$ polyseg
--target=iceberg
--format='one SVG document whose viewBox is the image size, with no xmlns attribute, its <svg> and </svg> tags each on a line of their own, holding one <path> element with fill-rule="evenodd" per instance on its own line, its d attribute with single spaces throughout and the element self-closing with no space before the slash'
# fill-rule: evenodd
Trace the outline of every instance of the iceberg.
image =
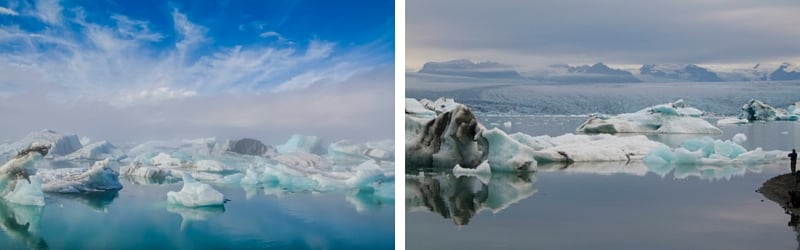
<svg viewBox="0 0 800 250">
<path fill-rule="evenodd" d="M 167 193 L 167 200 L 169 204 L 178 205 L 186 207 L 222 206 L 225 201 L 223 194 L 216 190 L 208 184 L 196 181 L 189 173 L 183 173 L 182 177 L 183 181 L 183 186 L 180 191 L 177 192 L 171 191 Z"/>
<path fill-rule="evenodd" d="M 740 145 L 746 141 L 746 137 L 742 134 L 738 134 L 733 137 L 733 140 L 718 140 L 707 137 L 686 140 L 680 147 L 673 149 L 665 146 L 656 148 L 645 156 L 644 161 L 648 166 L 679 165 L 691 165 L 716 166 L 740 164 L 746 164 L 767 163 L 784 159 L 788 152 L 776 150 L 774 151 L 765 151 L 759 148 L 749 151 Z"/>
<path fill-rule="evenodd" d="M 181 172 L 175 169 L 164 168 L 160 167 L 148 166 L 143 165 L 141 162 L 135 161 L 126 166 L 120 167 L 120 175 L 124 176 L 138 178 L 136 177 L 143 179 L 138 182 L 147 183 L 157 183 L 166 181 L 170 179 L 177 179 L 181 177 Z"/>
<path fill-rule="evenodd" d="M 64 135 L 54 131 L 45 129 L 40 131 L 30 133 L 21 140 L 5 145 L 0 145 L 0 155 L 7 155 L 16 153 L 21 150 L 36 145 L 40 145 L 49 146 L 49 150 L 45 156 L 64 156 L 74 152 L 80 149 L 82 145 L 78 136 L 74 134 Z"/>
<path fill-rule="evenodd" d="M 365 144 L 359 144 L 346 140 L 341 140 L 328 145 L 328 157 L 337 164 L 342 165 L 356 165 L 371 159 L 378 161 L 394 161 L 394 142 L 390 140 L 386 140 L 377 142 L 369 142 Z"/>
<path fill-rule="evenodd" d="M 320 151 L 320 147 L 321 141 L 319 137 L 315 136 L 309 136 L 294 134 L 290 138 L 285 144 L 279 145 L 275 147 L 278 153 L 284 154 L 296 152 L 309 153 L 316 153 Z"/>
<path fill-rule="evenodd" d="M 451 110 L 438 114 L 436 118 L 431 120 L 418 119 L 418 117 L 407 116 L 406 122 L 418 122 L 420 125 L 406 126 L 406 162 L 410 165 L 452 168 L 456 164 L 466 168 L 475 168 L 488 157 L 488 141 L 481 134 L 483 128 L 474 115 L 466 106 L 459 104 Z"/>
<path fill-rule="evenodd" d="M 29 182 L 20 180 L 16 180 L 13 190 L 2 197 L 9 202 L 22 205 L 45 206 L 44 197 L 42 188 L 42 184 L 37 176 L 29 176 Z"/>
<path fill-rule="evenodd" d="M 125 157 L 123 153 L 113 145 L 106 141 L 101 141 L 86 145 L 74 152 L 62 157 L 58 157 L 58 159 L 63 160 L 101 160 L 106 159 L 119 160 Z"/>
<path fill-rule="evenodd" d="M 687 106 L 682 99 L 675 102 L 657 105 L 643 109 L 634 113 L 627 113 L 614 116 L 610 116 L 602 114 L 593 114 L 575 130 L 578 132 L 587 133 L 674 133 L 697 134 L 720 134 L 723 132 L 699 116 L 704 112 Z"/>
<path fill-rule="evenodd" d="M 30 174 L 35 172 L 34 162 L 42 159 L 43 155 L 47 155 L 50 146 L 43 146 L 41 145 L 28 148 L 20 152 L 13 158 L 0 167 L 0 195 L 6 200 L 10 202 L 22 205 L 44 206 L 44 196 L 42 190 L 42 185 L 39 178 Z"/>
<path fill-rule="evenodd" d="M 523 133 L 507 134 L 499 128 L 485 129 L 465 105 L 455 105 L 452 109 L 439 114 L 436 118 L 427 120 L 407 114 L 407 122 L 417 122 L 421 125 L 406 125 L 406 133 L 413 136 L 406 136 L 406 159 L 408 164 L 413 167 L 453 168 L 458 165 L 458 172 L 462 172 L 466 169 L 474 169 L 486 161 L 492 172 L 535 171 L 539 163 L 556 162 L 602 162 L 613 161 L 628 162 L 642 160 L 649 151 L 664 145 L 649 139 L 643 135 L 627 136 L 617 136 L 604 134 L 596 135 L 582 135 L 566 134 L 558 137 L 542 136 L 531 136 Z M 684 119 L 700 119 L 689 116 L 699 113 L 692 109 L 687 109 L 681 100 L 674 104 L 664 105 L 662 112 L 676 115 L 685 115 Z M 415 107 L 422 106 L 414 103 L 413 99 L 406 101 Z"/>
<path fill-rule="evenodd" d="M 119 173 L 112 168 L 107 166 L 110 160 L 110 159 L 95 162 L 91 168 L 72 168 L 50 169 L 40 169 L 37 174 L 42 181 L 42 190 L 45 192 L 68 193 L 94 192 L 116 190 L 122 189 L 122 185 L 119 181 Z"/>
<path fill-rule="evenodd" d="M 797 103 L 789 105 L 787 109 L 775 108 L 759 100 L 753 99 L 743 105 L 737 117 L 727 117 L 718 121 L 717 124 L 744 124 L 756 121 L 797 121 L 800 116 L 800 110 L 797 109 Z"/>
<path fill-rule="evenodd" d="M 268 156 L 272 155 L 276 152 L 274 148 L 266 145 L 259 141 L 255 139 L 248 138 L 244 138 L 239 140 L 232 140 L 228 141 L 224 147 L 228 151 L 245 155 L 255 155 Z"/>
</svg>

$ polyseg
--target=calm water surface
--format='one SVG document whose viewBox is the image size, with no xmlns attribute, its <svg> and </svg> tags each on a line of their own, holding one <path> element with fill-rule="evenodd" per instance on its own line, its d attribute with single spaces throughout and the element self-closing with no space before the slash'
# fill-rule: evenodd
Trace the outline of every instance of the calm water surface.
<svg viewBox="0 0 800 250">
<path fill-rule="evenodd" d="M 779 205 L 755 192 L 767 179 L 788 172 L 788 160 L 770 164 L 738 167 L 681 166 L 672 169 L 651 169 L 643 164 L 605 163 L 574 164 L 567 167 L 560 165 L 542 165 L 537 173 L 521 174 L 495 174 L 484 176 L 458 176 L 446 171 L 406 171 L 406 243 L 409 249 L 796 249 L 798 245 L 797 229 L 787 226 L 790 218 Z M 745 133 L 749 139 L 744 146 L 749 150 L 761 147 L 766 150 L 789 150 L 800 143 L 800 126 L 789 121 L 743 125 L 721 126 L 725 133 L 714 138 L 729 139 L 736 133 Z M 533 135 L 559 135 L 572 132 L 586 118 L 578 117 L 504 116 L 488 116 L 484 114 L 478 117 L 489 128 L 496 126 L 510 133 L 521 132 Z M 698 135 L 649 136 L 672 146 Z M 507 121 L 513 122 L 511 127 L 502 126 Z"/>
<path fill-rule="evenodd" d="M 0 204 L 0 248 L 5 249 L 252 249 L 391 249 L 394 245 L 394 204 L 382 204 L 368 194 L 352 193 L 307 193 L 291 194 L 259 189 L 245 191 L 240 187 L 215 187 L 231 200 L 223 207 L 200 208 L 196 209 L 168 206 L 166 200 L 166 192 L 180 190 L 182 184 L 139 184 L 121 177 L 124 188 L 117 193 L 109 193 L 92 197 L 82 196 L 46 195 L 46 207 L 19 206 L 5 202 Z"/>
</svg>

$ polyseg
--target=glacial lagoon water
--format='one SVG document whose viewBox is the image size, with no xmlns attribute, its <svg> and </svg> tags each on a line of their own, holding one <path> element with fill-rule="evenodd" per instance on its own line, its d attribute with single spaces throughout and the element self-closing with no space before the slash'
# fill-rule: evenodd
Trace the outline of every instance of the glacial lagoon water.
<svg viewBox="0 0 800 250">
<path fill-rule="evenodd" d="M 796 249 L 800 240 L 796 228 L 788 226 L 790 218 L 778 204 L 755 192 L 767 179 L 789 172 L 788 160 L 769 164 L 739 167 L 679 166 L 673 169 L 650 169 L 643 164 L 601 163 L 564 165 L 560 164 L 540 165 L 537 173 L 495 174 L 488 176 L 458 176 L 449 171 L 406 170 L 406 244 L 409 249 Z M 800 122 L 769 122 L 721 126 L 724 134 L 711 137 L 729 140 L 735 133 L 745 133 L 748 139 L 744 147 L 750 150 L 760 147 L 766 150 L 789 150 L 793 147 L 800 147 Z M 532 135 L 559 135 L 573 132 L 586 117 L 515 115 L 511 116 L 479 114 L 478 119 L 489 128 L 496 126 L 510 133 L 521 132 Z M 653 135 L 649 138 L 674 146 L 686 139 L 699 135 Z M 510 128 L 502 125 L 510 121 Z"/>
<path fill-rule="evenodd" d="M 191 208 L 177 207 L 166 204 L 166 192 L 180 190 L 182 183 L 141 183 L 121 177 L 124 188 L 118 192 L 92 196 L 46 195 L 46 203 L 44 207 L 21 206 L 0 201 L 0 249 L 391 249 L 394 245 L 394 204 L 384 204 L 365 194 L 344 192 L 316 193 L 284 193 L 260 189 L 246 190 L 237 186 L 214 186 L 230 200 L 224 207 Z"/>
</svg>

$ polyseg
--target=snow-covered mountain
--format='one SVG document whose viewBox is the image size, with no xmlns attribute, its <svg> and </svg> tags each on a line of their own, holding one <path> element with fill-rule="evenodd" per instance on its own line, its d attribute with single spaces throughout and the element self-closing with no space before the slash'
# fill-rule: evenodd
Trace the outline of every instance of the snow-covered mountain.
<svg viewBox="0 0 800 250">
<path fill-rule="evenodd" d="M 465 59 L 440 62 L 427 62 L 417 73 L 408 73 L 413 77 L 424 77 L 436 81 L 482 81 L 487 79 L 513 82 L 568 83 L 620 83 L 643 82 L 696 82 L 773 81 L 800 80 L 800 67 L 789 63 L 783 63 L 777 67 L 773 64 L 756 64 L 752 67 L 737 68 L 708 66 L 699 66 L 695 64 L 644 64 L 638 70 L 634 69 L 626 70 L 613 68 L 601 62 L 591 65 L 581 65 L 555 64 L 541 70 L 521 72 L 516 70 L 513 66 L 492 61 L 476 62 Z"/>
<path fill-rule="evenodd" d="M 692 64 L 685 65 L 673 64 L 648 64 L 642 66 L 639 71 L 639 73 L 642 78 L 653 78 L 652 80 L 660 81 L 667 80 L 689 81 L 696 82 L 719 82 L 723 81 L 717 74 L 705 68 Z"/>
<path fill-rule="evenodd" d="M 563 64 L 551 65 L 550 68 L 567 70 L 561 74 L 549 75 L 542 80 L 557 82 L 568 82 L 572 83 L 581 82 L 603 82 L 607 83 L 614 82 L 619 83 L 642 82 L 630 72 L 623 70 L 611 68 L 601 62 L 599 62 L 593 65 L 587 65 L 571 66 Z"/>
<path fill-rule="evenodd" d="M 769 75 L 769 80 L 777 81 L 794 80 L 800 80 L 800 67 L 785 62 L 781 65 Z"/>
<path fill-rule="evenodd" d="M 489 61 L 483 62 L 475 62 L 465 59 L 461 59 L 457 60 L 454 60 L 442 62 L 429 62 L 425 63 L 418 73 L 423 73 L 441 75 L 446 75 L 483 78 L 495 78 L 508 79 L 521 78 L 520 74 L 515 70 L 512 66 Z"/>
</svg>

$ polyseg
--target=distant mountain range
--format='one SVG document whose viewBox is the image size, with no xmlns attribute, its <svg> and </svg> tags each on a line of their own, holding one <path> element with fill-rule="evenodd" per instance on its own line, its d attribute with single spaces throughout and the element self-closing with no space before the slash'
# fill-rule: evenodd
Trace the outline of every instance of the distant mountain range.
<svg viewBox="0 0 800 250">
<path fill-rule="evenodd" d="M 729 72 L 717 72 L 692 64 L 681 65 L 671 64 L 647 64 L 642 66 L 636 71 L 630 71 L 612 68 L 602 63 L 597 63 L 593 65 L 584 65 L 572 66 L 565 64 L 550 65 L 547 71 L 519 73 L 513 66 L 494 62 L 474 62 L 470 60 L 462 59 L 440 62 L 426 62 L 417 73 L 441 76 L 450 76 L 504 80 L 529 80 L 545 82 L 582 83 L 613 83 L 682 81 L 697 82 L 752 81 L 775 81 L 800 80 L 800 67 L 788 63 L 784 63 L 774 70 L 766 69 L 760 64 L 748 69 L 735 69 Z"/>
</svg>

